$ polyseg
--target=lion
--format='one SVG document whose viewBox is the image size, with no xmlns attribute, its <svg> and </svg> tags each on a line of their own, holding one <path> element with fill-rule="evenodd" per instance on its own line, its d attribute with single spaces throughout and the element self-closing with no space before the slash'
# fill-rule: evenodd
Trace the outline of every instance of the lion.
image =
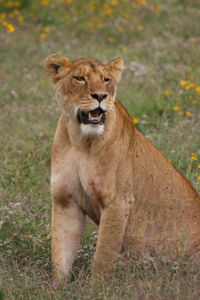
<svg viewBox="0 0 200 300">
<path fill-rule="evenodd" d="M 83 233 L 86 216 L 88 216 L 99 226 L 97 244 L 92 266 L 92 274 L 108 274 L 114 270 L 121 251 L 125 251 L 131 249 L 140 253 L 145 249 L 156 252 L 162 249 L 175 251 L 179 251 L 183 244 L 191 252 L 198 252 L 200 248 L 200 199 L 194 188 L 180 172 L 176 170 L 165 156 L 135 128 L 132 120 L 122 103 L 116 100 L 116 88 L 124 68 L 123 60 L 119 58 L 105 64 L 93 59 L 80 58 L 72 61 L 60 55 L 52 54 L 46 58 L 45 67 L 56 86 L 56 97 L 61 107 L 62 113 L 59 120 L 52 147 L 51 189 L 52 197 L 52 251 L 53 277 L 55 281 L 59 281 L 63 276 L 68 276 L 72 268 L 78 246 Z"/>
</svg>

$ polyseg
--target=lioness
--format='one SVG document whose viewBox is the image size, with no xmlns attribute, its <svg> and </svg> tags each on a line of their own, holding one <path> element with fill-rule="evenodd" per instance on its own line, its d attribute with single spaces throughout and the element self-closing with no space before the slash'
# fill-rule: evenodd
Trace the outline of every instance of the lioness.
<svg viewBox="0 0 200 300">
<path fill-rule="evenodd" d="M 56 96 L 62 108 L 62 114 L 59 120 L 52 148 L 52 167 L 51 188 L 53 201 L 52 206 L 52 258 L 54 269 L 54 277 L 57 281 L 64 275 L 68 275 L 72 267 L 78 245 L 83 232 L 86 214 L 99 226 L 97 245 L 91 272 L 108 273 L 112 271 L 122 248 L 137 250 L 150 249 L 156 251 L 162 248 L 175 250 L 180 248 L 184 238 L 188 249 L 197 250 L 200 246 L 200 199 L 192 186 L 169 162 L 142 134 L 135 129 L 131 118 L 122 104 L 115 99 L 116 87 L 124 67 L 122 59 L 116 59 L 107 64 L 103 64 L 94 59 L 86 59 L 82 58 L 72 61 L 60 55 L 53 54 L 47 57 L 45 66 L 56 86 Z"/>
</svg>

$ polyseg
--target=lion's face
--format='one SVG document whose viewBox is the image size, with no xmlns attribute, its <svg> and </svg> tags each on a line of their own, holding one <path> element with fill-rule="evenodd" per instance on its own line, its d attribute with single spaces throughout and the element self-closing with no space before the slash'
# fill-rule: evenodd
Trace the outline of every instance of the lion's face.
<svg viewBox="0 0 200 300">
<path fill-rule="evenodd" d="M 80 124 L 82 132 L 86 134 L 101 134 L 104 130 L 104 123 L 106 120 L 107 114 L 112 110 L 115 99 L 116 85 L 120 78 L 121 72 L 123 68 L 123 62 L 121 59 L 117 59 L 105 65 L 93 59 L 85 59 L 81 58 L 73 62 L 71 62 L 62 56 L 53 54 L 48 57 L 45 62 L 45 66 L 47 70 L 56 84 L 56 96 L 65 112 L 72 118 Z"/>
</svg>

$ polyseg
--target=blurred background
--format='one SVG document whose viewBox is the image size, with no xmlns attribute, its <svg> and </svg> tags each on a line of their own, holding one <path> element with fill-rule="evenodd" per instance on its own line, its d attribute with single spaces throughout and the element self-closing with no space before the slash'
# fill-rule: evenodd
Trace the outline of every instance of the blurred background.
<svg viewBox="0 0 200 300">
<path fill-rule="evenodd" d="M 126 68 L 118 87 L 117 97 L 127 108 L 136 127 L 166 155 L 171 163 L 181 171 L 192 183 L 199 192 L 200 186 L 200 142 L 199 138 L 200 124 L 200 6 L 199 0 L 83 0 L 24 0 L 14 1 L 0 0 L 0 165 L 0 217 L 0 257 L 3 267 L 0 294 L 7 299 L 17 299 L 19 291 L 23 295 L 22 299 L 54 299 L 52 289 L 47 296 L 42 280 L 50 275 L 50 211 L 51 205 L 49 188 L 50 168 L 50 149 L 60 111 L 54 97 L 54 90 L 52 82 L 44 70 L 44 60 L 50 53 L 59 53 L 73 60 L 79 57 L 95 58 L 104 63 L 118 57 L 124 58 Z M 184 280 L 173 283 L 171 273 L 161 268 L 162 272 L 156 274 L 152 271 L 147 279 L 139 268 L 130 274 L 130 278 L 140 280 L 141 288 L 134 293 L 142 294 L 150 291 L 156 300 L 166 294 L 166 299 L 180 296 L 189 299 L 198 294 L 197 284 L 199 274 L 187 278 L 185 271 L 175 274 Z M 96 234 L 96 227 L 88 222 L 85 234 L 76 263 L 78 270 L 85 265 L 89 266 L 94 248 L 93 238 Z M 80 299 L 118 299 L 114 294 L 100 298 L 94 296 L 95 291 L 91 289 L 91 298 L 84 298 L 84 291 Z M 72 284 L 68 289 L 76 295 Z M 173 292 L 168 294 L 165 283 Z M 31 298 L 30 286 L 36 298 Z M 44 289 L 41 295 L 35 291 Z M 149 285 L 143 286 L 145 279 Z M 194 286 L 186 291 L 186 286 Z"/>
</svg>

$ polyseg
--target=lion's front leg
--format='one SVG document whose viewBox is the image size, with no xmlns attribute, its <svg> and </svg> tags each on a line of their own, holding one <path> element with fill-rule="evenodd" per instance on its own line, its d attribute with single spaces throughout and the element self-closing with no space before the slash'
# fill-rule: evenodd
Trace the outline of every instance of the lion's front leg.
<svg viewBox="0 0 200 300">
<path fill-rule="evenodd" d="M 83 232 L 85 221 L 85 216 L 80 208 L 74 201 L 70 201 L 63 205 L 54 200 L 53 199 L 52 214 L 52 252 L 53 274 L 53 279 L 56 284 L 62 277 L 66 277 L 69 273 L 72 267 L 73 262 L 76 254 L 77 247 L 80 241 Z"/>
<path fill-rule="evenodd" d="M 105 207 L 102 213 L 98 235 L 97 247 L 92 268 L 92 273 L 99 273 L 106 274 L 111 272 L 114 268 L 120 253 L 121 248 L 123 243 L 124 235 L 127 223 L 128 216 L 125 207 L 122 203 L 115 203 L 107 207 Z"/>
</svg>

